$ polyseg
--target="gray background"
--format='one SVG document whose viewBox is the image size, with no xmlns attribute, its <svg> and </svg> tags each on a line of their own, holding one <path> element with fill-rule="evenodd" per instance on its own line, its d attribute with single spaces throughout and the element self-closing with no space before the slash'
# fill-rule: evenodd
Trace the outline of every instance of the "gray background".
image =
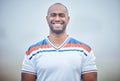
<svg viewBox="0 0 120 81">
<path fill-rule="evenodd" d="M 68 32 L 69 35 L 88 44 L 93 48 L 95 55 L 97 59 L 98 73 L 98 81 L 120 81 L 120 64 L 119 60 L 120 56 L 120 47 L 119 49 L 120 43 L 120 35 L 119 37 L 120 31 L 120 0 L 42 0 L 0 0 L 0 81 L 20 81 L 20 76 L 21 66 L 24 55 L 26 51 L 30 45 L 41 40 L 49 34 L 49 28 L 46 22 L 45 15 L 46 17 L 47 10 L 50 5 L 56 2 L 60 2 L 67 6 L 68 7 L 71 19 L 69 24 L 67 28 Z"/>
</svg>

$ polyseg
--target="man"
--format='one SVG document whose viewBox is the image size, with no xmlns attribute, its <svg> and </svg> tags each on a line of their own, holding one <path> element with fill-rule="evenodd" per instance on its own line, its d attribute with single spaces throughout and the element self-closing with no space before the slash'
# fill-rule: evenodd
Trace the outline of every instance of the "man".
<svg viewBox="0 0 120 81">
<path fill-rule="evenodd" d="M 63 4 L 59 3 L 56 3 L 49 7 L 46 19 L 50 28 L 50 32 L 48 37 L 47 37 L 43 40 L 31 46 L 30 47 L 26 53 L 23 63 L 22 68 L 21 79 L 22 77 L 21 81 L 82 81 L 97 81 L 97 69 L 95 63 L 95 57 L 93 53 L 91 48 L 87 45 L 75 39 L 68 36 L 66 32 L 66 28 L 68 23 L 70 19 L 69 15 L 68 10 Z"/>
</svg>

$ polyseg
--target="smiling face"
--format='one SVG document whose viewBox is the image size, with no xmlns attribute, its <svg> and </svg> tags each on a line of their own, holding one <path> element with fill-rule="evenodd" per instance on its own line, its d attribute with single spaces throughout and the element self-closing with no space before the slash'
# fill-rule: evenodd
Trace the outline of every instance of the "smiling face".
<svg viewBox="0 0 120 81">
<path fill-rule="evenodd" d="M 58 4 L 56 4 L 54 5 L 49 8 L 48 15 L 46 17 L 48 24 L 50 28 L 50 30 L 52 33 L 59 34 L 64 33 L 66 29 L 66 27 L 69 21 L 68 11 L 67 11 L 66 7 L 63 7 L 65 6 Z"/>
</svg>

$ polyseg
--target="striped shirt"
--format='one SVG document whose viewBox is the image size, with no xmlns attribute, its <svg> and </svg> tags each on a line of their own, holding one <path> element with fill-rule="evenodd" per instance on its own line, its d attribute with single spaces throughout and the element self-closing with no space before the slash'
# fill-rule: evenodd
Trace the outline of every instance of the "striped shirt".
<svg viewBox="0 0 120 81">
<path fill-rule="evenodd" d="M 48 38 L 45 39 L 31 46 L 30 46 L 25 55 L 25 57 L 23 61 L 22 67 L 22 71 L 23 73 L 27 73 L 35 75 L 37 75 L 37 81 L 81 81 L 81 74 L 87 73 L 90 72 L 96 72 L 97 70 L 97 68 L 95 62 L 95 57 L 91 48 L 87 45 L 86 44 L 75 39 L 70 37 L 69 37 L 64 41 L 65 42 L 58 47 L 55 47 L 49 40 Z"/>
</svg>

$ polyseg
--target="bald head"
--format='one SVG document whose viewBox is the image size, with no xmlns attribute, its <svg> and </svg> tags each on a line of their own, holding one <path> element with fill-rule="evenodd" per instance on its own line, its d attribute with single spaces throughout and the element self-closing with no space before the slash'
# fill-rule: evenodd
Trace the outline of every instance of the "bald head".
<svg viewBox="0 0 120 81">
<path fill-rule="evenodd" d="M 69 14 L 68 11 L 67 7 L 64 5 L 60 3 L 56 3 L 52 5 L 51 5 L 48 10 L 47 15 L 50 13 L 51 9 L 52 8 L 56 6 L 61 6 L 62 7 L 66 10 L 67 16 Z"/>
</svg>

